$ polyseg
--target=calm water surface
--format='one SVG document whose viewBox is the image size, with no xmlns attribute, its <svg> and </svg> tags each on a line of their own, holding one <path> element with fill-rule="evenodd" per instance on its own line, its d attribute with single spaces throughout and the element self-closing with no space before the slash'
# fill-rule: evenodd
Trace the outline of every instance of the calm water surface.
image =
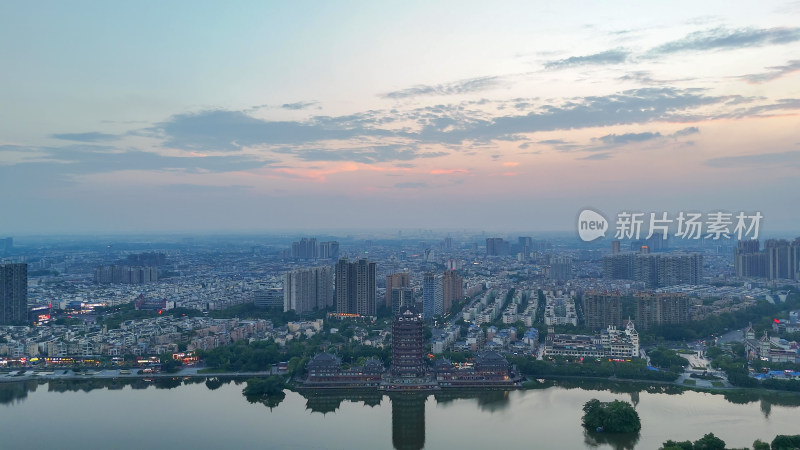
<svg viewBox="0 0 800 450">
<path fill-rule="evenodd" d="M 162 448 L 267 448 L 300 449 L 314 448 L 369 449 L 511 448 L 576 449 L 657 449 L 666 439 L 695 440 L 710 431 L 725 440 L 729 448 L 750 446 L 755 439 L 770 441 L 778 434 L 800 433 L 800 400 L 782 394 L 763 397 L 735 393 L 727 396 L 642 386 L 633 389 L 630 385 L 561 385 L 526 391 L 498 391 L 425 395 L 336 394 L 301 394 L 287 391 L 285 398 L 252 403 L 242 396 L 243 383 L 198 380 L 170 380 L 153 383 L 92 380 L 85 382 L 36 382 L 0 384 L 0 448 L 117 448 L 121 449 Z M 617 399 L 633 402 L 642 420 L 642 431 L 637 437 L 587 436 L 580 424 L 582 405 L 592 397 L 605 401 Z"/>
</svg>

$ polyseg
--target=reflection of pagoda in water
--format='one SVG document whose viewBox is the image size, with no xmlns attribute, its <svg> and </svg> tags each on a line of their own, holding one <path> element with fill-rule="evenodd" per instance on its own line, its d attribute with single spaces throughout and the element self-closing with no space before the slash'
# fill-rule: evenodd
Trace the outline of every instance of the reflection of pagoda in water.
<svg viewBox="0 0 800 450">
<path fill-rule="evenodd" d="M 392 407 L 392 440 L 394 448 L 400 450 L 418 450 L 423 448 L 425 444 L 425 406 L 427 395 L 418 393 L 398 393 L 390 395 Z"/>
<path fill-rule="evenodd" d="M 316 412 L 324 414 L 334 412 L 338 409 L 343 401 L 347 401 L 355 403 L 363 403 L 364 405 L 372 407 L 379 406 L 384 394 L 373 391 L 349 392 L 343 395 L 341 391 L 308 391 L 302 395 L 306 400 L 306 408 L 312 412 Z"/>
</svg>

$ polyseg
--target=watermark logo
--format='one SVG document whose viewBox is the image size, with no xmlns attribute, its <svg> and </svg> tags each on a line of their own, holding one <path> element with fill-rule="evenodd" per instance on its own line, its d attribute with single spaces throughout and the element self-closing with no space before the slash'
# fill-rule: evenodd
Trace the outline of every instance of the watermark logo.
<svg viewBox="0 0 800 450">
<path fill-rule="evenodd" d="M 735 213 L 720 211 L 716 211 L 705 214 L 693 212 L 680 212 L 672 217 L 666 212 L 632 212 L 622 211 L 616 217 L 614 239 L 625 239 L 630 240 L 649 239 L 655 236 L 666 240 L 670 234 L 677 239 L 697 240 L 702 239 L 718 240 L 723 239 L 758 239 L 761 222 L 764 216 L 759 212 L 748 213 L 744 212 Z M 611 225 L 600 212 L 587 208 L 581 211 L 578 218 L 578 230 L 581 241 L 590 242 L 605 235 Z"/>
<path fill-rule="evenodd" d="M 590 209 L 585 209 L 578 215 L 578 231 L 580 239 L 586 242 L 590 242 L 600 237 L 604 237 L 609 227 L 609 223 L 602 214 Z"/>
</svg>

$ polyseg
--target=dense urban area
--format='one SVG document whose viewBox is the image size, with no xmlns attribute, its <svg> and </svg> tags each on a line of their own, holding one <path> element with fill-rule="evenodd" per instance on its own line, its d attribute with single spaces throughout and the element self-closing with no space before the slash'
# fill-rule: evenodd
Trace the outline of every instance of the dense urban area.
<svg viewBox="0 0 800 450">
<path fill-rule="evenodd" d="M 347 237 L 237 236 L 87 240 L 30 238 L 2 240 L 0 357 L 1 379 L 168 373 L 254 373 L 284 375 L 296 386 L 323 388 L 438 389 L 457 387 L 518 387 L 550 377 L 595 377 L 672 382 L 688 386 L 718 388 L 762 386 L 775 389 L 799 390 L 800 286 L 800 239 L 757 241 L 698 240 L 672 243 L 658 234 L 647 240 L 575 245 L 572 236 L 522 237 L 435 233 L 421 230 L 389 236 Z"/>
</svg>

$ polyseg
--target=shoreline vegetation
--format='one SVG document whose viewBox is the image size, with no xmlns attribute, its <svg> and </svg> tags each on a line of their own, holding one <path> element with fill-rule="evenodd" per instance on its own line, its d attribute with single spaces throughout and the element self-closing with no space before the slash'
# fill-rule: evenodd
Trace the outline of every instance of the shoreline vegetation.
<svg viewBox="0 0 800 450">
<path fill-rule="evenodd" d="M 525 380 L 520 386 L 507 386 L 495 388 L 467 387 L 454 387 L 446 390 L 451 391 L 468 391 L 472 392 L 489 391 L 537 390 L 555 387 L 566 389 L 606 390 L 615 393 L 656 392 L 671 394 L 679 394 L 686 391 L 691 391 L 724 396 L 735 403 L 747 403 L 766 398 L 772 403 L 800 407 L 800 393 L 759 387 L 744 387 L 732 386 L 723 388 L 691 386 L 675 382 L 655 380 L 563 375 L 548 375 Z M 199 382 L 211 379 L 221 379 L 241 383 L 251 379 L 266 379 L 276 376 L 268 371 L 252 372 L 224 372 L 198 371 L 194 373 L 183 373 L 179 372 L 173 373 L 115 375 L 34 375 L 22 377 L 0 377 L 0 391 L 4 386 L 33 383 L 37 385 L 50 383 L 83 385 L 87 382 L 97 381 L 100 386 L 107 384 L 124 383 L 133 384 L 140 381 L 151 383 L 161 380 L 180 380 Z M 341 393 L 382 392 L 374 386 L 348 387 L 343 386 L 331 387 L 307 386 L 285 376 L 278 376 L 284 380 L 284 389 L 294 392 L 337 392 Z M 431 394 L 435 392 L 423 390 L 419 392 Z"/>
</svg>

